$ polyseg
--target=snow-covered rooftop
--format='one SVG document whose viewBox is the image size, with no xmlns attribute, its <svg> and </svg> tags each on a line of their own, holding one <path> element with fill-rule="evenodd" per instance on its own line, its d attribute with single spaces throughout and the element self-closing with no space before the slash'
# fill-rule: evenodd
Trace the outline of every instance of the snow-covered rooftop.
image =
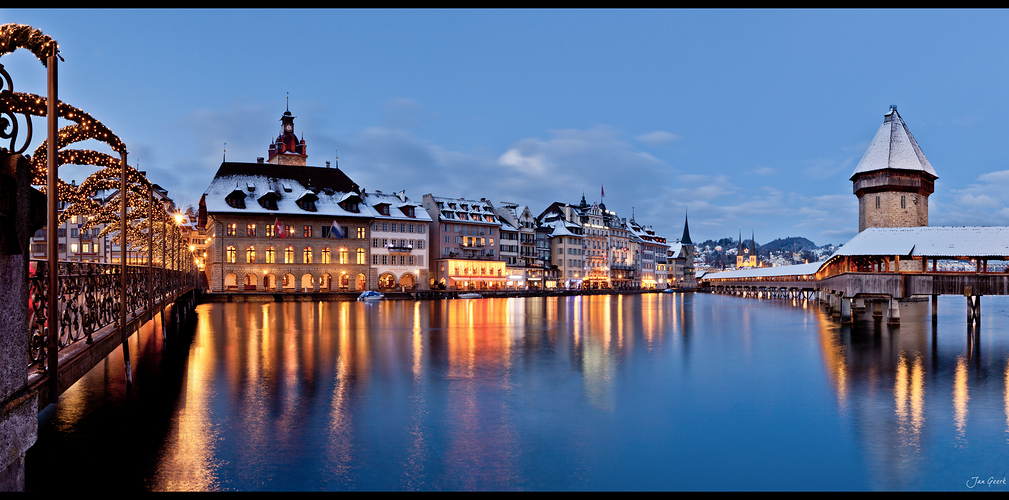
<svg viewBox="0 0 1009 500">
<path fill-rule="evenodd" d="M 704 275 L 704 279 L 725 279 L 753 277 L 794 276 L 811 275 L 815 274 L 825 262 L 810 263 L 785 266 L 767 267 L 744 269 L 720 272 L 709 272 Z"/>
<path fill-rule="evenodd" d="M 890 255 L 940 257 L 971 256 L 980 257 L 1009 256 L 1009 226 L 924 226 L 918 227 L 884 228 L 868 228 L 857 235 L 835 252 L 834 256 L 877 255 Z"/>
<path fill-rule="evenodd" d="M 491 203 L 485 200 L 469 200 L 461 198 L 451 198 L 431 196 L 439 208 L 439 219 L 443 221 L 461 221 L 473 223 L 493 224 L 497 225 L 500 224 L 497 213 Z"/>
<path fill-rule="evenodd" d="M 321 216 L 416 220 L 429 222 L 432 218 L 423 210 L 414 210 L 414 217 L 409 217 L 401 210 L 391 210 L 387 217 L 373 207 L 383 201 L 397 207 L 417 204 L 404 202 L 405 195 L 400 196 L 366 193 L 339 169 L 303 166 L 280 165 L 257 163 L 227 163 L 222 164 L 204 195 L 203 201 L 209 214 L 260 214 L 278 216 Z M 227 203 L 228 196 L 244 198 L 244 208 L 238 208 Z M 298 205 L 298 199 L 313 200 L 315 211 L 307 210 Z M 357 204 L 357 212 L 348 211 L 339 203 L 360 200 Z M 276 210 L 267 200 L 275 200 Z"/>
<path fill-rule="evenodd" d="M 891 106 L 890 110 L 884 115 L 884 120 L 854 172 L 852 178 L 857 174 L 890 168 L 894 169 L 923 171 L 936 177 L 937 175 L 898 113 L 895 106 Z"/>
</svg>

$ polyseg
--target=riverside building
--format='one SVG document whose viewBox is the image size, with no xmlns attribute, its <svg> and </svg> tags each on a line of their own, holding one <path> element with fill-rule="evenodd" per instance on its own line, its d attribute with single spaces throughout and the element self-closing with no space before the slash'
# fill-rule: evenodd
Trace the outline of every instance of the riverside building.
<svg viewBox="0 0 1009 500">
<path fill-rule="evenodd" d="M 366 192 L 338 168 L 307 166 L 307 144 L 294 133 L 294 117 L 288 110 L 281 116 L 281 132 L 269 148 L 269 156 L 254 163 L 223 162 L 200 202 L 199 224 L 206 239 L 205 267 L 209 288 L 215 292 L 317 292 L 374 290 L 384 285 L 388 288 L 413 288 L 424 282 L 422 268 L 425 264 L 429 218 L 401 192 L 394 196 Z"/>
<path fill-rule="evenodd" d="M 431 255 L 429 267 L 431 286 L 435 288 L 457 290 L 505 290 L 507 279 L 506 262 L 500 258 L 499 249 L 501 224 L 492 203 L 488 199 L 474 200 L 438 197 L 426 193 L 423 197 L 423 206 L 432 220 L 430 239 L 431 243 Z"/>
</svg>

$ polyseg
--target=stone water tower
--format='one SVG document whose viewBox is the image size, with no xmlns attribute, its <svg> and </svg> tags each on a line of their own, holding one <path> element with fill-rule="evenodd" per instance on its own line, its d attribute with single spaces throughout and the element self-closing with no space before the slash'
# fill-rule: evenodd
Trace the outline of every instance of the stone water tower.
<svg viewBox="0 0 1009 500">
<path fill-rule="evenodd" d="M 850 179 L 853 183 L 853 191 L 859 201 L 859 232 L 869 227 L 911 227 L 928 225 L 928 196 L 934 192 L 934 181 L 939 178 L 897 111 L 896 106 L 892 106 L 884 116 L 884 120 Z"/>
</svg>

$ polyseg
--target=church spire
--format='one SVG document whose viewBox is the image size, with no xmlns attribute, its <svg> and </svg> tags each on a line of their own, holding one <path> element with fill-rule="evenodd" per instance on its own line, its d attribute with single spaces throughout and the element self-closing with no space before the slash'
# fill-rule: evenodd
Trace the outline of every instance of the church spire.
<svg viewBox="0 0 1009 500">
<path fill-rule="evenodd" d="M 693 245 L 689 235 L 688 218 L 685 209 L 685 218 L 683 234 L 680 240 L 682 244 L 689 245 Z"/>
</svg>

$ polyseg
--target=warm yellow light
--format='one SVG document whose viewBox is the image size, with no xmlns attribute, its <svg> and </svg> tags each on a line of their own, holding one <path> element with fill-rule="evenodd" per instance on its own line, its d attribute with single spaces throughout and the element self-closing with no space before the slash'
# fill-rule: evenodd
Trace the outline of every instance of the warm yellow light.
<svg viewBox="0 0 1009 500">
<path fill-rule="evenodd" d="M 178 213 L 173 217 L 175 217 L 175 221 L 177 225 L 181 225 L 183 222 L 184 218 L 183 214 L 179 213 Z"/>
</svg>

